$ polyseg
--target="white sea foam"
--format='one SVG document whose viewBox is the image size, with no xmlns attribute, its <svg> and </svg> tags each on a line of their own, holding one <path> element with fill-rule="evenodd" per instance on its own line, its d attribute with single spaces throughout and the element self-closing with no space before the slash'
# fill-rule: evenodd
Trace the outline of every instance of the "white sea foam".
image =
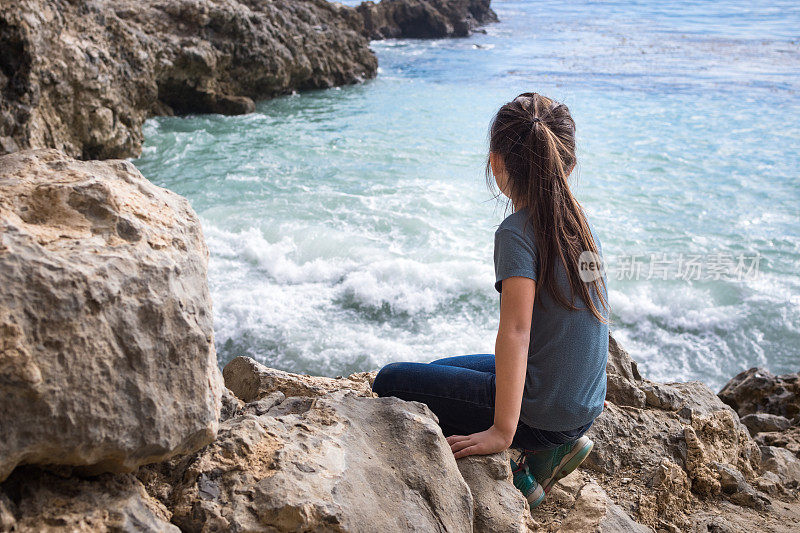
<svg viewBox="0 0 800 533">
<path fill-rule="evenodd" d="M 794 55 L 786 52 L 797 35 L 790 18 L 759 8 L 734 14 L 726 2 L 689 8 L 694 26 L 691 40 L 657 2 L 564 8 L 538 3 L 497 3 L 501 22 L 463 41 L 390 40 L 371 43 L 382 64 L 376 81 L 329 91 L 314 91 L 258 103 L 256 113 L 235 117 L 209 116 L 167 117 L 146 121 L 144 155 L 136 163 L 147 177 L 188 197 L 201 216 L 211 255 L 209 279 L 214 303 L 216 337 L 221 360 L 241 353 L 289 370 L 333 374 L 374 368 L 391 360 L 426 360 L 445 355 L 491 351 L 497 326 L 497 295 L 492 287 L 491 234 L 504 215 L 486 195 L 482 173 L 486 155 L 486 126 L 498 106 L 520 92 L 533 89 L 568 103 L 578 126 L 579 164 L 574 189 L 601 237 L 606 257 L 649 252 L 762 254 L 761 277 L 745 281 L 715 280 L 704 282 L 609 279 L 614 332 L 651 378 L 668 380 L 701 379 L 716 387 L 742 369 L 762 364 L 774 371 L 796 370 L 800 361 L 800 184 L 798 180 L 800 105 Z M 541 39 L 541 27 L 563 27 L 566 38 Z M 685 76 L 701 68 L 704 76 Z"/>
</svg>

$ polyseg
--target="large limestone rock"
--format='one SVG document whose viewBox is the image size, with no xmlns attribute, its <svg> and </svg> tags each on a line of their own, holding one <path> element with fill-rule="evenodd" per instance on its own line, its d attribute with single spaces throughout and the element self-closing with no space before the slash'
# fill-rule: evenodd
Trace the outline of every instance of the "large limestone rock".
<svg viewBox="0 0 800 533">
<path fill-rule="evenodd" d="M 593 480 L 582 485 L 575 497 L 575 501 L 559 530 L 563 533 L 581 533 L 585 532 L 602 533 L 649 533 L 654 530 L 634 521 L 619 505 L 615 504 L 602 487 Z"/>
<path fill-rule="evenodd" d="M 536 529 L 530 514 L 528 504 L 521 492 L 514 487 L 508 452 L 484 456 L 469 456 L 457 460 L 459 471 L 470 488 L 474 504 L 474 515 L 473 532 L 478 533 L 492 533 L 496 532 L 523 533 Z"/>
<path fill-rule="evenodd" d="M 235 408 L 231 418 L 223 422 L 217 441 L 193 456 L 140 469 L 139 476 L 150 490 L 174 512 L 173 522 L 185 530 L 313 531 L 425 531 L 528 532 L 534 529 L 526 501 L 512 483 L 508 453 L 469 457 L 455 461 L 432 412 L 421 403 L 374 397 L 368 386 L 375 373 L 362 373 L 339 379 L 298 375 L 267 368 L 243 356 L 230 362 L 224 370 L 226 381 L 250 401 Z"/>
<path fill-rule="evenodd" d="M 45 463 L 88 466 L 90 471 L 129 471 L 142 464 L 197 450 L 215 438 L 220 410 L 221 380 L 214 349 L 210 298 L 206 280 L 207 252 L 198 220 L 185 198 L 150 184 L 128 161 L 77 162 L 54 150 L 20 152 L 0 158 L 0 403 L 0 482 L 19 464 Z"/>
<path fill-rule="evenodd" d="M 139 474 L 153 493 L 158 494 L 173 512 L 173 523 L 187 531 L 340 531 L 357 532 L 388 531 L 472 531 L 473 497 L 431 412 L 422 404 L 391 398 L 365 398 L 352 391 L 343 390 L 316 397 L 286 397 L 279 390 L 245 406 L 239 414 L 223 422 L 217 440 L 194 456 L 143 469 Z"/>
<path fill-rule="evenodd" d="M 315 376 L 302 376 L 267 367 L 248 357 L 239 356 L 231 360 L 223 370 L 225 385 L 230 390 L 241 400 L 247 402 L 255 401 L 276 391 L 280 391 L 288 396 L 304 396 L 311 397 L 322 396 L 333 391 L 345 389 L 353 390 L 364 396 L 372 396 L 371 385 L 375 378 L 376 372 L 354 374 L 347 378 L 331 378 Z"/>
</svg>

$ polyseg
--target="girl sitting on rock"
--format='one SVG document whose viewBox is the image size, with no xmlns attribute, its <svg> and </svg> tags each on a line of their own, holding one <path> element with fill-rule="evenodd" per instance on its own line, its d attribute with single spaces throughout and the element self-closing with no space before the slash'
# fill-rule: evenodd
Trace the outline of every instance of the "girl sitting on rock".
<svg viewBox="0 0 800 533">
<path fill-rule="evenodd" d="M 606 279 L 602 267 L 601 245 L 578 202 L 571 193 L 567 180 L 575 165 L 575 125 L 567 106 L 536 93 L 524 93 L 501 107 L 491 123 L 489 154 L 485 175 L 491 188 L 493 179 L 514 208 L 496 230 L 494 244 L 495 288 L 500 294 L 500 318 L 494 353 L 449 357 L 428 363 L 389 363 L 378 373 L 372 388 L 380 396 L 394 396 L 427 404 L 437 417 L 455 457 L 496 453 L 514 446 L 521 454 L 512 464 L 515 484 L 534 507 L 540 504 L 554 483 L 574 470 L 590 452 L 594 442 L 584 435 L 603 408 L 606 386 L 606 364 L 608 348 L 608 313 Z"/>
</svg>

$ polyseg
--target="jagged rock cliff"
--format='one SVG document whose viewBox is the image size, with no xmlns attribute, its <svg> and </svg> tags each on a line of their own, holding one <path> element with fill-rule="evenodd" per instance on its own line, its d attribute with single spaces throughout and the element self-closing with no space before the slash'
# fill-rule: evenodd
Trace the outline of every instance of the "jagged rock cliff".
<svg viewBox="0 0 800 533">
<path fill-rule="evenodd" d="M 161 0 L 129 1 L 9 0 L 0 9 L 0 148 L 4 153 L 27 147 L 55 147 L 74 157 L 86 159 L 133 156 L 141 151 L 143 121 L 150 115 L 191 112 L 236 114 L 254 110 L 253 99 L 269 97 L 296 89 L 308 89 L 352 83 L 374 76 L 378 64 L 364 37 L 337 14 L 343 8 L 323 0 L 276 0 L 271 2 L 226 0 Z"/>
<path fill-rule="evenodd" d="M 487 0 L 395 0 L 357 9 L 324 0 L 152 0 L 132 1 L 6 0 L 0 4 L 0 154 L 28 148 L 56 148 L 78 159 L 101 159 L 136 156 L 141 152 L 143 120 L 154 115 L 194 113 L 242 114 L 254 110 L 254 101 L 298 90 L 329 87 L 360 82 L 376 75 L 377 61 L 365 36 L 464 36 L 479 23 L 496 20 Z"/>
</svg>

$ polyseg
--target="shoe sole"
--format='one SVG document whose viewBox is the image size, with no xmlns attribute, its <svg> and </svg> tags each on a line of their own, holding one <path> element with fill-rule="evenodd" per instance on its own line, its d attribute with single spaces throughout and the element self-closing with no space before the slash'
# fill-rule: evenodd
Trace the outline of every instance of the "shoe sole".
<svg viewBox="0 0 800 533">
<path fill-rule="evenodd" d="M 586 458 L 593 448 L 594 442 L 586 438 L 587 442 L 579 449 L 573 450 L 571 453 L 564 457 L 555 470 L 553 476 L 549 479 L 544 487 L 544 493 L 547 494 L 552 487 L 561 479 L 565 477 L 575 470 Z"/>
<path fill-rule="evenodd" d="M 546 495 L 544 490 L 542 488 L 540 484 L 534 492 L 525 498 L 528 502 L 531 510 L 541 504 L 545 498 Z"/>
</svg>

